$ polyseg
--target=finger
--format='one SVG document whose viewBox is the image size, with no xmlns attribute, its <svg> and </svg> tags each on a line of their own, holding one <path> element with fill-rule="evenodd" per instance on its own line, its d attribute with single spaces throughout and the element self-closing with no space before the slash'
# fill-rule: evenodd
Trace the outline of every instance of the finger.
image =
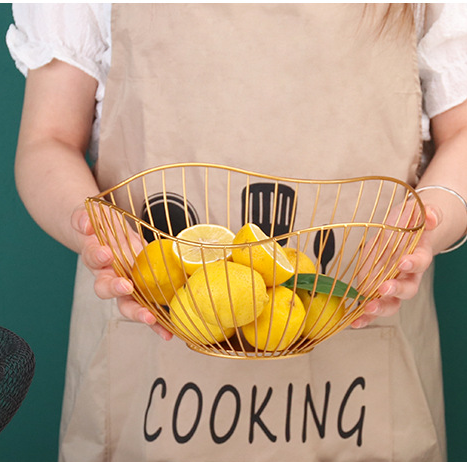
<svg viewBox="0 0 467 462">
<path fill-rule="evenodd" d="M 418 273 L 422 273 L 428 269 L 432 262 L 433 258 L 433 250 L 426 236 L 422 236 L 418 245 L 414 250 L 413 254 L 409 255 L 404 255 L 401 259 L 399 263 L 398 268 L 402 274 Z"/>
<path fill-rule="evenodd" d="M 110 266 L 113 260 L 113 254 L 109 247 L 101 245 L 98 240 L 96 236 L 89 236 L 86 240 L 86 242 L 83 247 L 82 253 L 81 253 L 83 262 L 89 269 L 94 270 L 98 270 Z"/>
<path fill-rule="evenodd" d="M 174 335 L 157 323 L 157 318 L 147 309 L 143 307 L 131 297 L 121 297 L 118 301 L 118 306 L 122 315 L 136 322 L 141 322 L 150 326 L 152 330 L 165 340 L 170 340 Z"/>
<path fill-rule="evenodd" d="M 160 337 L 167 341 L 172 339 L 173 338 L 173 334 L 168 331 L 162 326 L 159 324 L 157 323 L 151 326 L 150 326 L 153 331 L 157 333 Z"/>
<path fill-rule="evenodd" d="M 118 277 L 112 269 L 100 270 L 96 275 L 94 286 L 95 292 L 100 299 L 108 299 L 120 297 L 131 294 L 133 291 L 133 284 L 128 280 L 122 277 Z"/>
<path fill-rule="evenodd" d="M 415 273 L 411 274 L 408 274 L 398 278 L 386 281 L 382 284 L 378 290 L 378 291 L 382 298 L 383 303 L 388 298 L 397 298 L 403 300 L 408 300 L 412 298 L 417 294 L 420 284 L 422 276 L 422 273 Z"/>
<path fill-rule="evenodd" d="M 363 315 L 358 318 L 358 319 L 351 323 L 351 326 L 355 328 L 362 328 L 368 325 L 378 317 L 388 317 L 392 316 L 398 312 L 400 308 L 401 304 L 401 299 L 394 297 L 383 297 L 385 298 L 377 299 L 373 300 L 366 305 L 365 310 Z"/>
<path fill-rule="evenodd" d="M 118 306 L 120 311 L 123 316 L 136 322 L 140 322 L 145 324 L 152 325 L 156 323 L 156 318 L 145 308 L 140 305 L 133 297 L 129 296 L 123 296 L 118 299 Z"/>
<path fill-rule="evenodd" d="M 398 312 L 400 308 L 401 304 L 401 300 L 397 297 L 382 297 L 382 298 L 374 300 L 367 304 L 364 311 L 365 315 L 373 316 L 374 317 L 378 316 L 387 317 L 391 316 Z"/>
<path fill-rule="evenodd" d="M 364 314 L 357 319 L 351 323 L 351 326 L 356 329 L 363 328 L 369 325 L 376 317 L 377 316 L 373 316 Z"/>
<path fill-rule="evenodd" d="M 374 299 L 367 303 L 364 313 L 361 316 L 351 323 L 352 328 L 361 328 L 365 327 L 374 320 L 378 316 L 375 314 L 371 314 L 378 311 L 379 307 L 379 299 Z"/>
<path fill-rule="evenodd" d="M 74 210 L 71 218 L 71 222 L 73 229 L 74 229 L 82 234 L 86 235 L 90 235 L 94 233 L 94 230 L 91 221 L 87 212 L 83 204 Z"/>
</svg>

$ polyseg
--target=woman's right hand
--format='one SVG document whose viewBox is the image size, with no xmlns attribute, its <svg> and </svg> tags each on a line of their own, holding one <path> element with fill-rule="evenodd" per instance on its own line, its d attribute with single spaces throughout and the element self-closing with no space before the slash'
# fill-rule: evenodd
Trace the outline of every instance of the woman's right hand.
<svg viewBox="0 0 467 462">
<path fill-rule="evenodd" d="M 94 289 L 97 296 L 102 299 L 109 299 L 116 298 L 120 312 L 124 316 L 134 321 L 141 322 L 148 325 L 159 335 L 166 340 L 170 340 L 173 335 L 157 322 L 156 317 L 146 308 L 140 305 L 131 295 L 134 289 L 132 282 L 126 278 L 118 276 L 115 272 L 112 265 L 114 258 L 112 251 L 108 246 L 101 245 L 95 233 L 87 212 L 84 206 L 81 206 L 74 211 L 71 221 L 73 229 L 77 232 L 77 239 L 79 242 L 80 253 L 85 266 L 91 271 L 95 278 Z M 135 233 L 135 245 L 142 246 L 138 236 Z"/>
</svg>

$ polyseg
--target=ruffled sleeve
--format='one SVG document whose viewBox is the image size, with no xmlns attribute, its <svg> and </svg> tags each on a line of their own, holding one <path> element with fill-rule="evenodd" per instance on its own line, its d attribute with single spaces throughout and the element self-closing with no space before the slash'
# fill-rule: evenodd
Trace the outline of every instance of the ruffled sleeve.
<svg viewBox="0 0 467 462">
<path fill-rule="evenodd" d="M 9 27 L 6 37 L 7 45 L 18 69 L 26 76 L 29 69 L 36 69 L 55 59 L 65 62 L 78 68 L 97 80 L 95 117 L 89 149 L 91 159 L 96 160 L 98 153 L 98 144 L 105 86 L 111 60 L 111 28 L 110 24 L 111 10 L 111 4 L 13 4 L 13 15 L 15 23 Z"/>
<path fill-rule="evenodd" d="M 424 97 L 424 107 L 429 119 L 467 100 L 467 4 L 452 4 L 427 4 L 426 9 L 425 32 L 418 44 L 419 67 Z"/>
<path fill-rule="evenodd" d="M 110 32 L 110 4 L 19 4 L 13 4 L 13 13 L 15 24 L 10 26 L 6 38 L 7 44 L 11 55 L 15 62 L 17 67 L 26 76 L 29 69 L 36 69 L 48 63 L 55 58 L 70 64 L 84 71 L 98 81 L 96 100 L 101 101 L 103 97 L 106 77 L 109 69 L 111 41 Z"/>
</svg>

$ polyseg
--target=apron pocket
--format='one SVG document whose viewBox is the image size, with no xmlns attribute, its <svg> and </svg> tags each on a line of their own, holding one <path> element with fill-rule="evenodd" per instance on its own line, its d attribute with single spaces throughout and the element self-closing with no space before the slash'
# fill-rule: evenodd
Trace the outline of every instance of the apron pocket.
<svg viewBox="0 0 467 462">
<path fill-rule="evenodd" d="M 192 352 L 178 338 L 166 343 L 147 327 L 139 324 L 120 320 L 111 324 L 109 345 L 110 363 L 110 411 L 109 426 L 112 462 L 135 460 L 153 462 L 185 461 L 196 462 L 261 462 L 292 459 L 296 462 L 322 462 L 435 460 L 417 458 L 416 454 L 429 454 L 434 442 L 431 437 L 429 411 L 407 357 L 396 359 L 394 353 L 401 349 L 397 327 L 371 327 L 360 330 L 348 329 L 323 343 L 310 353 L 298 357 L 271 361 L 220 359 Z M 405 421 L 400 421 L 401 412 L 405 414 Z M 403 457 L 408 454 L 416 458 Z"/>
</svg>

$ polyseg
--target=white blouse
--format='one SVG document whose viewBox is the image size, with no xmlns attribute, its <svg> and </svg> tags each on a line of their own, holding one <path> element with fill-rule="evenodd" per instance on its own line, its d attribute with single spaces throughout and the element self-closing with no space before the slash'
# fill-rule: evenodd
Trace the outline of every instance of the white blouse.
<svg viewBox="0 0 467 462">
<path fill-rule="evenodd" d="M 91 148 L 92 155 L 97 156 L 97 144 L 105 85 L 111 59 L 111 4 L 76 4 L 72 3 L 60 4 L 19 4 L 13 4 L 13 13 L 15 24 L 10 26 L 6 36 L 7 45 L 18 69 L 26 76 L 29 69 L 36 69 L 46 64 L 55 58 L 77 67 L 96 79 L 98 83 L 96 95 L 96 117 L 93 129 Z M 423 130 L 423 139 L 429 139 L 429 119 L 467 100 L 467 4 L 449 4 L 431 3 L 429 4 L 413 4 L 418 36 L 418 61 L 424 99 Z"/>
</svg>

